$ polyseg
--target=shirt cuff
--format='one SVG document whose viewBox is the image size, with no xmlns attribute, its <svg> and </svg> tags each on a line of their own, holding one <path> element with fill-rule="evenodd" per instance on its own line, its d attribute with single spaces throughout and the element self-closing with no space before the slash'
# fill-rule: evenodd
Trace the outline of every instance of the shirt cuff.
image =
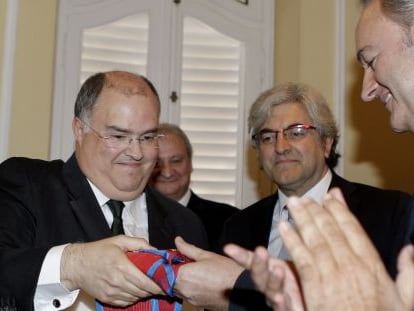
<svg viewBox="0 0 414 311">
<path fill-rule="evenodd" d="M 36 289 L 34 299 L 35 310 L 62 310 L 72 305 L 75 301 L 79 293 L 79 290 L 77 290 L 70 292 L 60 283 L 60 264 L 63 251 L 67 244 L 50 248 L 43 262 Z"/>
</svg>

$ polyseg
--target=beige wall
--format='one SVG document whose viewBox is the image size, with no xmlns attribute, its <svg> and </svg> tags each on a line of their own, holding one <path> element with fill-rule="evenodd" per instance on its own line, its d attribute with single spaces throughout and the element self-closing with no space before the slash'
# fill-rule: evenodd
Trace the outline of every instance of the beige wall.
<svg viewBox="0 0 414 311">
<path fill-rule="evenodd" d="M 9 153 L 11 155 L 27 156 L 46 159 L 48 157 L 51 108 L 52 96 L 55 36 L 56 0 L 41 0 L 37 1 L 27 0 L 21 0 L 19 6 L 19 18 L 17 26 L 17 36 L 15 62 L 13 101 Z"/>
<path fill-rule="evenodd" d="M 0 0 L 0 69 L 4 68 L 3 67 L 3 44 L 4 40 L 5 24 L 6 4 L 6 0 Z M 0 73 L 0 87 L 2 84 L 2 76 Z M 0 96 L 1 94 L 1 86 L 0 88 Z M 1 101 L 0 104 L 1 105 Z"/>
<path fill-rule="evenodd" d="M 333 102 L 334 77 L 335 35 L 335 1 L 329 0 L 276 0 L 275 56 L 275 82 L 290 81 L 298 81 L 310 84 L 319 89 L 329 101 Z M 323 16 L 323 18 L 318 18 L 318 16 Z"/>
<path fill-rule="evenodd" d="M 53 60 L 55 40 L 55 24 L 57 0 L 20 0 L 20 7 L 15 72 L 10 140 L 10 155 L 17 155 L 44 158 L 48 157 L 53 84 Z M 411 181 L 414 177 L 414 172 L 408 164 L 414 159 L 414 143 L 412 135 L 397 135 L 392 133 L 388 124 L 388 116 L 381 104 L 375 103 L 368 104 L 362 103 L 359 98 L 360 82 L 362 72 L 355 61 L 354 40 L 354 29 L 359 11 L 358 0 L 345 0 L 347 12 L 346 19 L 347 26 L 346 39 L 346 112 L 344 140 L 345 140 L 345 152 L 343 156 L 346 177 L 353 180 L 390 188 L 397 188 L 412 192 Z M 335 48 L 335 0 L 276 0 L 275 57 L 275 82 L 294 80 L 309 83 L 320 89 L 330 103 L 334 103 L 335 74 L 336 53 Z M 2 60 L 4 25 L 5 0 L 0 0 L 0 60 Z"/>
<path fill-rule="evenodd" d="M 345 171 L 347 178 L 383 187 L 400 189 L 412 193 L 414 192 L 414 170 L 413 166 L 414 152 L 414 138 L 412 134 L 397 134 L 392 131 L 389 124 L 389 113 L 384 109 L 383 104 L 379 102 L 366 103 L 361 101 L 360 95 L 362 76 L 363 72 L 355 57 L 356 53 L 354 41 L 354 29 L 358 19 L 360 8 L 357 1 L 346 0 L 347 8 L 347 21 L 348 25 L 346 43 L 346 70 L 347 74 L 346 81 L 346 136 Z"/>
</svg>

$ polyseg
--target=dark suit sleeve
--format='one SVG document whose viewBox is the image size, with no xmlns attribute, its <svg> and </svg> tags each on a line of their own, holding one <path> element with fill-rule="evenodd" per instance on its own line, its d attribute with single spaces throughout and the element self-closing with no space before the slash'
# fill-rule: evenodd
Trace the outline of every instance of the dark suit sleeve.
<svg viewBox="0 0 414 311">
<path fill-rule="evenodd" d="M 30 310 L 33 308 L 32 304 L 36 286 L 42 263 L 48 249 L 40 247 L 36 248 L 32 246 L 36 238 L 36 219 L 34 211 L 29 208 L 29 202 L 31 202 L 36 194 L 34 190 L 30 185 L 23 169 L 19 168 L 15 161 L 10 160 L 0 165 L 0 209 L 1 213 L 0 222 L 0 297 L 3 299 L 11 299 L 16 301 L 18 310 Z"/>
<path fill-rule="evenodd" d="M 253 282 L 251 278 L 248 270 L 245 270 L 238 278 L 230 295 L 230 302 L 229 311 L 245 311 L 252 310 L 250 311 L 272 310 L 266 303 L 266 300 L 264 295 L 256 290 Z"/>
<path fill-rule="evenodd" d="M 398 197 L 398 202 L 393 206 L 392 210 L 389 214 L 390 218 L 390 227 L 387 232 L 388 236 L 384 240 L 384 242 L 376 244 L 379 249 L 380 254 L 391 277 L 395 278 L 397 274 L 397 264 L 400 251 L 406 245 L 413 242 L 414 234 L 414 201 L 412 197 L 404 193 L 400 193 Z M 383 245 L 389 245 L 390 251 L 388 257 L 385 251 Z"/>
<path fill-rule="evenodd" d="M 404 239 L 406 242 L 406 244 L 414 244 L 414 198 L 411 202 L 410 206 L 411 206 L 408 219 L 407 230 L 406 235 Z"/>
</svg>

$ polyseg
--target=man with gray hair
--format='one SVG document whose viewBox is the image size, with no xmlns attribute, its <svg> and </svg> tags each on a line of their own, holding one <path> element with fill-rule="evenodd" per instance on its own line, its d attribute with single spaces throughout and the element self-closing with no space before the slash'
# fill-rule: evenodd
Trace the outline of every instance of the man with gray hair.
<svg viewBox="0 0 414 311">
<path fill-rule="evenodd" d="M 325 99 L 316 89 L 301 83 L 282 83 L 260 95 L 251 108 L 248 122 L 253 146 L 256 150 L 261 164 L 265 172 L 278 187 L 275 193 L 246 208 L 229 220 L 225 225 L 223 243 L 234 243 L 251 250 L 259 246 L 267 247 L 270 255 L 284 259 L 291 259 L 284 246 L 278 228 L 279 221 L 292 219 L 286 207 L 287 199 L 292 196 L 311 198 L 320 204 L 330 188 L 336 187 L 341 189 L 350 208 L 367 232 L 379 252 L 391 276 L 395 276 L 397 269 L 397 257 L 400 250 L 407 242 L 408 236 L 407 216 L 410 210 L 411 197 L 407 194 L 397 191 L 383 190 L 362 184 L 349 182 L 336 174 L 333 170 L 337 163 L 339 155 L 336 151 L 338 132 L 334 118 Z"/>
<path fill-rule="evenodd" d="M 398 253 L 412 235 L 410 224 L 412 213 L 412 198 L 407 194 L 398 191 L 384 190 L 366 185 L 350 182 L 337 175 L 333 170 L 339 156 L 335 149 L 338 137 L 338 132 L 331 112 L 324 98 L 312 87 L 299 83 L 283 83 L 261 94 L 252 107 L 249 116 L 249 126 L 253 145 L 256 149 L 262 166 L 266 173 L 279 186 L 276 193 L 256 203 L 234 215 L 226 222 L 222 244 L 235 243 L 251 250 L 263 245 L 271 255 L 289 259 L 290 255 L 284 247 L 278 227 L 278 223 L 291 219 L 289 212 L 285 207 L 289 197 L 295 196 L 321 203 L 330 188 L 338 188 L 342 190 L 345 200 L 373 243 L 390 275 L 395 276 L 397 268 L 396 263 Z M 176 291 L 184 297 L 189 298 L 193 304 L 213 307 L 218 304 L 226 306 L 226 297 L 230 297 L 229 310 L 264 310 L 269 309 L 264 297 L 259 295 L 247 271 L 242 272 L 240 267 L 220 256 L 209 253 L 185 244 L 181 239 L 175 242 L 179 250 L 197 261 L 184 266 L 180 271 L 176 283 Z M 201 276 L 207 273 L 208 277 L 200 281 Z"/>
<path fill-rule="evenodd" d="M 395 283 L 387 276 L 377 254 L 362 229 L 349 212 L 340 192 L 334 189 L 327 195 L 323 204 L 319 205 L 314 202 L 295 199 L 289 206 L 301 223 L 299 234 L 285 226 L 282 234 L 294 256 L 293 260 L 299 268 L 299 273 L 307 308 L 311 310 L 414 310 L 414 246 L 414 235 L 411 236 L 411 243 L 400 252 L 398 263 L 398 275 Z M 396 132 L 414 132 L 414 43 L 414 0 L 362 0 L 363 8 L 356 30 L 356 39 L 357 57 L 364 70 L 361 96 L 364 101 L 379 99 L 390 113 L 390 126 Z M 251 267 L 256 283 L 274 305 L 274 310 L 284 309 L 291 310 L 286 304 L 283 291 L 285 279 L 280 274 L 268 273 L 270 260 L 264 249 L 258 249 L 255 254 L 255 259 L 244 257 L 243 265 Z M 227 253 L 238 257 L 248 253 L 233 246 L 227 248 Z M 414 213 L 410 214 L 411 226 L 414 227 Z M 335 244 L 330 243 L 330 239 L 340 242 Z M 315 240 L 319 251 L 315 251 Z M 366 202 L 374 208 L 374 203 Z M 322 252 L 324 256 L 318 256 Z"/>
</svg>

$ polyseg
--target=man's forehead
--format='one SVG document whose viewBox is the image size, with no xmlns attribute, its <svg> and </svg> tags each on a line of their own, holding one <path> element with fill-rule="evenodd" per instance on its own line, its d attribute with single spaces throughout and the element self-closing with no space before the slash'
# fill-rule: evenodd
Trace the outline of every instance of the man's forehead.
<svg viewBox="0 0 414 311">
<path fill-rule="evenodd" d="M 159 132 L 166 136 L 164 136 L 161 140 L 161 143 L 165 143 L 164 142 L 170 146 L 172 146 L 176 149 L 185 148 L 185 143 L 183 138 L 179 135 L 175 133 L 169 132 L 165 133 L 161 131 Z"/>
<path fill-rule="evenodd" d="M 147 83 L 141 78 L 135 75 L 129 73 L 125 73 L 121 72 L 123 73 L 109 74 L 106 78 L 104 88 L 113 90 L 119 92 L 128 97 L 138 95 L 148 97 L 151 91 Z"/>
<path fill-rule="evenodd" d="M 364 57 L 363 53 L 369 43 L 370 38 L 374 35 L 376 25 L 376 21 L 378 21 L 380 11 L 376 8 L 374 4 L 371 4 L 364 8 L 359 18 L 355 32 L 355 36 L 357 52 L 357 58 L 360 62 L 364 62 Z"/>
<path fill-rule="evenodd" d="M 381 6 L 381 2 L 376 0 L 372 0 L 368 5 L 364 7 L 362 11 L 357 24 L 356 31 L 364 31 L 367 26 L 372 26 L 370 25 L 377 26 L 382 26 L 382 24 L 377 24 L 380 22 L 390 21 L 389 19 L 384 13 Z"/>
</svg>

